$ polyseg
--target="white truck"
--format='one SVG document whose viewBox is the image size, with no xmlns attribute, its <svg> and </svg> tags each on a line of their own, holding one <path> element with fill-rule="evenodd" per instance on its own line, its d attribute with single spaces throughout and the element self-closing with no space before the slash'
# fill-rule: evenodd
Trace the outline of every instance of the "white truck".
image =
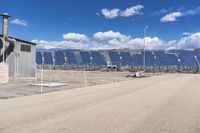
<svg viewBox="0 0 200 133">
<path fill-rule="evenodd" d="M 112 62 L 107 62 L 107 68 L 112 69 L 117 69 L 119 67 L 117 65 L 113 65 Z"/>
</svg>

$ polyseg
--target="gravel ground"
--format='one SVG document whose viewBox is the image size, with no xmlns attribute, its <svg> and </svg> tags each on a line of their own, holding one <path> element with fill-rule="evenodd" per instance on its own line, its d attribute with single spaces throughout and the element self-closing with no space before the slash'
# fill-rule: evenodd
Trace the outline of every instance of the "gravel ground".
<svg viewBox="0 0 200 133">
<path fill-rule="evenodd" d="M 83 87 L 85 86 L 84 79 L 83 71 L 68 71 L 54 70 L 50 72 L 48 71 L 44 71 L 44 82 L 46 83 L 50 82 L 57 83 L 62 83 L 66 84 L 65 86 L 52 88 L 44 87 L 43 90 L 44 93 L 55 91 L 65 90 L 70 89 L 76 88 Z M 1 85 L 0 88 L 0 100 L 5 99 L 19 97 L 31 95 L 40 94 L 40 86 L 31 86 L 36 83 L 35 82 L 35 80 L 29 80 L 24 80 L 12 81 L 8 84 Z M 129 74 L 131 73 L 129 72 L 110 72 L 92 71 L 88 71 L 86 72 L 87 82 L 87 86 L 91 86 L 95 85 L 122 81 L 131 79 L 129 78 L 124 77 Z M 40 83 L 40 79 L 41 73 L 40 75 L 40 70 L 38 70 L 36 75 L 37 75 L 37 83 Z"/>
<path fill-rule="evenodd" d="M 108 84 L 68 90 L 37 95 L 4 100 L 0 100 L 0 132 L 3 133 L 200 133 L 200 75 L 184 74 L 168 74 L 163 75 L 112 83 Z"/>
</svg>

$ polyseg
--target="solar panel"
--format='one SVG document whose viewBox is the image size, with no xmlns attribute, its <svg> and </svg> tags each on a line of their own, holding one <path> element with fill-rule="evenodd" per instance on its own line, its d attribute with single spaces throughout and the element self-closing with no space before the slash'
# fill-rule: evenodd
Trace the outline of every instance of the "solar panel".
<svg viewBox="0 0 200 133">
<path fill-rule="evenodd" d="M 36 52 L 36 63 L 40 65 L 42 64 L 42 53 L 40 52 Z"/>
<path fill-rule="evenodd" d="M 74 53 L 72 52 L 65 52 L 65 56 L 67 61 L 67 64 L 77 64 L 76 58 Z"/>
<path fill-rule="evenodd" d="M 143 64 L 143 54 L 133 54 L 132 57 L 133 61 L 133 65 L 136 66 L 142 66 Z"/>
<path fill-rule="evenodd" d="M 195 57 L 196 55 L 196 59 L 195 59 L 197 62 L 198 65 L 200 62 L 200 51 L 195 51 L 194 54 Z"/>
<path fill-rule="evenodd" d="M 99 65 L 105 65 L 106 63 L 105 58 L 98 52 L 91 52 L 92 62 L 92 64 Z"/>
<path fill-rule="evenodd" d="M 178 65 L 178 59 L 176 55 L 174 54 L 167 54 L 168 57 L 170 62 L 169 61 L 170 66 L 174 66 Z"/>
<path fill-rule="evenodd" d="M 156 65 L 159 66 L 170 66 L 170 60 L 165 52 L 166 51 L 157 51 L 156 53 L 155 51 L 156 59 Z"/>
<path fill-rule="evenodd" d="M 91 58 L 89 52 L 86 52 L 80 51 L 80 55 L 82 60 L 82 64 L 91 64 Z"/>
<path fill-rule="evenodd" d="M 194 51 L 190 51 L 182 50 L 184 51 L 180 51 L 179 57 L 181 61 L 181 65 L 186 66 L 194 66 L 196 62 L 194 56 L 195 56 L 193 52 Z"/>
<path fill-rule="evenodd" d="M 121 64 L 121 60 L 119 55 L 118 52 L 114 52 L 110 51 L 107 53 L 109 53 L 110 61 L 113 63 L 111 64 L 117 65 Z"/>
<path fill-rule="evenodd" d="M 161 50 L 159 51 L 146 51 L 145 54 L 145 65 L 148 66 L 155 66 L 153 65 L 160 66 L 175 66 L 179 65 L 186 66 L 196 66 L 198 61 L 200 61 L 200 51 L 196 50 L 196 51 L 185 50 L 167 51 Z M 75 55 L 76 51 L 62 50 L 58 51 L 55 51 L 55 64 L 57 65 L 70 64 L 81 64 L 79 63 L 90 65 L 88 64 L 101 65 L 106 65 L 107 60 L 106 59 L 100 52 L 96 51 L 90 51 L 92 52 L 86 51 L 80 51 L 80 57 L 79 54 Z M 110 58 L 111 63 L 115 65 L 127 65 L 142 66 L 143 64 L 143 54 L 142 50 L 140 54 L 132 54 L 132 56 L 130 52 L 122 52 L 118 53 L 118 52 L 111 50 L 113 51 L 108 51 L 108 54 Z M 36 54 L 36 62 L 37 64 L 41 64 L 43 63 L 49 65 L 49 64 L 53 64 L 54 62 L 51 52 L 43 52 L 37 51 Z M 2 60 L 2 58 L 0 55 L 0 59 Z"/>
<path fill-rule="evenodd" d="M 145 65 L 148 66 L 154 66 L 155 64 L 155 57 L 152 52 L 153 51 L 146 51 L 145 54 Z"/>
<path fill-rule="evenodd" d="M 120 52 L 120 54 L 122 58 L 122 65 L 132 65 L 133 64 L 133 60 L 130 53 L 128 52 Z"/>
<path fill-rule="evenodd" d="M 62 51 L 56 51 L 55 54 L 55 64 L 58 65 L 63 65 L 67 62 L 65 62 L 64 52 Z"/>
<path fill-rule="evenodd" d="M 53 60 L 51 52 L 45 52 L 43 53 L 44 57 L 44 63 L 50 65 L 54 64 L 53 63 Z"/>
</svg>

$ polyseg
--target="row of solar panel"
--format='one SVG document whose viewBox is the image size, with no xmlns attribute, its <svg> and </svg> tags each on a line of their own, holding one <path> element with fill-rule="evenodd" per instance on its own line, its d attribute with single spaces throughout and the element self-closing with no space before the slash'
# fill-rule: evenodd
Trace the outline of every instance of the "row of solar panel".
<svg viewBox="0 0 200 133">
<path fill-rule="evenodd" d="M 119 57 L 118 52 L 109 52 L 110 58 L 112 63 L 113 61 L 114 65 L 116 63 L 121 63 L 123 65 L 129 65 L 138 66 L 143 65 L 143 58 L 145 55 L 145 64 L 149 66 L 159 65 L 160 66 L 173 66 L 178 65 L 178 60 L 175 54 L 167 54 L 163 52 L 154 52 L 148 51 L 143 54 L 143 52 L 140 54 L 134 54 L 132 55 L 128 52 L 121 52 Z"/>
<path fill-rule="evenodd" d="M 50 52 L 37 52 L 36 55 L 36 60 L 37 64 L 43 64 L 41 63 L 48 64 L 53 64 L 57 65 L 72 64 L 97 65 L 106 65 L 108 61 L 106 59 L 104 55 L 103 55 L 99 52 L 93 52 L 95 51 L 90 52 L 80 51 L 78 55 L 73 52 L 65 51 L 57 51 L 53 54 Z M 188 51 L 181 51 L 178 53 L 166 53 L 163 51 L 146 51 L 145 54 L 145 59 L 146 57 L 145 64 L 148 66 L 155 66 L 153 65 L 162 66 L 174 66 L 178 65 L 187 66 L 192 66 L 197 65 L 198 61 L 199 59 L 200 61 L 200 53 L 195 53 Z M 120 65 L 124 65 L 139 66 L 143 65 L 143 57 L 144 55 L 142 51 L 140 54 L 132 54 L 129 52 L 120 52 L 108 51 L 109 59 L 110 57 L 110 62 L 112 62 L 112 64 Z M 77 60 L 80 59 L 80 61 Z"/>
<path fill-rule="evenodd" d="M 54 64 L 58 65 L 71 64 L 83 64 L 87 65 L 90 64 L 101 65 L 105 65 L 106 63 L 106 61 L 104 57 L 98 52 L 94 52 L 88 53 L 90 52 L 84 52 L 82 51 L 80 52 L 81 62 L 76 61 L 78 60 L 77 54 L 76 56 L 74 52 L 70 52 L 56 51 L 54 55 L 54 57 L 51 52 L 36 52 L 36 60 L 37 64 L 43 64 L 41 63 L 48 64 Z"/>
<path fill-rule="evenodd" d="M 142 51 L 141 54 L 132 54 L 132 55 L 128 52 L 120 52 L 120 56 L 118 53 L 119 52 L 114 52 L 110 51 L 109 54 L 110 59 L 113 64 L 117 64 L 126 65 L 139 66 L 143 65 L 143 58 L 145 55 L 145 64 L 148 66 L 175 66 L 179 65 L 184 66 L 193 66 L 199 64 L 200 56 L 200 52 L 196 53 L 194 53 L 191 51 L 181 51 L 178 53 L 167 53 L 164 51 L 146 51 L 144 55 Z"/>
<path fill-rule="evenodd" d="M 36 63 L 39 64 L 43 64 L 41 63 L 48 64 L 54 64 L 54 63 L 58 65 L 62 65 L 66 63 L 71 64 L 76 64 L 77 62 L 75 56 L 75 54 L 71 52 L 65 52 L 57 51 L 59 52 L 55 52 L 55 54 L 54 59 L 51 52 L 36 52 Z"/>
</svg>

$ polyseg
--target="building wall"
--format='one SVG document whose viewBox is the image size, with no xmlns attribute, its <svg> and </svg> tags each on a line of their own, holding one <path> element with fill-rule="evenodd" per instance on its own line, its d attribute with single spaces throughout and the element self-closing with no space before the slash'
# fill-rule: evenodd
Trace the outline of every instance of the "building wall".
<svg viewBox="0 0 200 133">
<path fill-rule="evenodd" d="M 28 43 L 24 42 L 17 41 L 13 51 L 7 58 L 6 61 L 8 63 L 9 71 L 9 77 L 11 80 L 17 78 L 34 78 L 35 76 L 35 66 L 36 50 L 36 46 Z M 29 52 L 21 51 L 21 45 L 26 45 L 31 47 L 31 52 Z"/>
</svg>

